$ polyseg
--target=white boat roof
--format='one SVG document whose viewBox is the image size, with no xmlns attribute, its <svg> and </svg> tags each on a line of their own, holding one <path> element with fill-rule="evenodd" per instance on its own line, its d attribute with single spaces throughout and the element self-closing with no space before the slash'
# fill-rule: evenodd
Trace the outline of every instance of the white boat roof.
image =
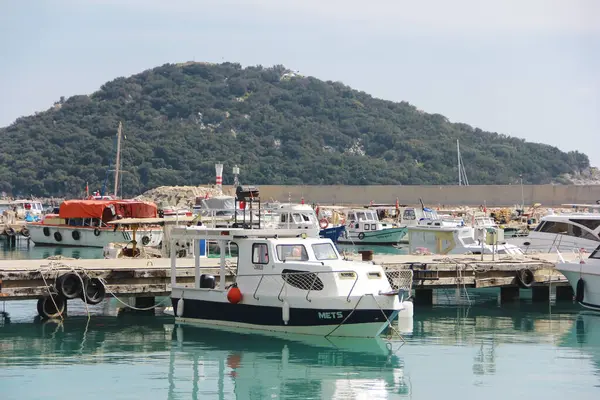
<svg viewBox="0 0 600 400">
<path fill-rule="evenodd" d="M 174 227 L 170 234 L 172 238 L 202 239 L 225 240 L 233 240 L 237 238 L 296 238 L 300 237 L 304 234 L 309 235 L 309 232 L 305 229 L 255 229 L 233 228 L 209 228 L 194 226 L 189 227 Z M 329 240 L 327 239 L 318 238 L 318 241 Z"/>
<path fill-rule="evenodd" d="M 563 213 L 559 214 L 550 214 L 544 216 L 540 219 L 545 221 L 548 220 L 560 221 L 572 219 L 585 219 L 596 220 L 600 219 L 600 213 Z"/>
<path fill-rule="evenodd" d="M 571 204 L 562 204 L 562 206 L 570 207 L 575 208 L 587 208 L 600 209 L 600 204 L 579 204 L 573 203 Z"/>
</svg>

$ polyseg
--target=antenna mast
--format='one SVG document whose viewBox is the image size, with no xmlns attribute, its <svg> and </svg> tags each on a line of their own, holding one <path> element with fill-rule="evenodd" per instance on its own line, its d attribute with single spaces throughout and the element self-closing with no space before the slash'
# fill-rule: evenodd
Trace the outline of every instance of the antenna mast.
<svg viewBox="0 0 600 400">
<path fill-rule="evenodd" d="M 457 153 L 458 171 L 458 175 L 459 181 L 458 182 L 459 186 L 465 185 L 465 187 L 469 185 L 467 176 L 464 167 L 462 158 L 460 154 L 459 140 L 457 138 Z"/>
<path fill-rule="evenodd" d="M 120 121 L 119 123 L 117 135 L 117 151 L 115 165 L 115 175 L 114 192 L 114 196 L 118 198 L 118 192 L 120 161 L 121 140 L 122 128 L 122 124 Z"/>
</svg>

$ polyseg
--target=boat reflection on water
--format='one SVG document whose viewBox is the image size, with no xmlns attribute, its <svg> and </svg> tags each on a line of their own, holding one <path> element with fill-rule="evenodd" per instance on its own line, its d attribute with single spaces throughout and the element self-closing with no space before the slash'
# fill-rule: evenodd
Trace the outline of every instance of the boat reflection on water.
<svg viewBox="0 0 600 400">
<path fill-rule="evenodd" d="M 592 361 L 597 369 L 600 370 L 600 313 L 593 311 L 581 311 L 577 316 L 572 328 L 567 334 L 562 337 L 559 343 L 561 347 L 568 347 L 572 349 L 577 350 Z"/>
<path fill-rule="evenodd" d="M 204 369 L 208 366 L 218 367 L 220 399 L 230 385 L 237 398 L 311 398 L 344 399 L 365 396 L 372 398 L 388 398 L 397 394 L 407 395 L 411 392 L 403 373 L 403 363 L 397 354 L 402 342 L 388 342 L 381 338 L 330 338 L 308 335 L 285 335 L 264 334 L 240 329 L 223 331 L 208 328 L 185 325 L 176 325 L 173 334 L 176 345 L 171 352 L 171 359 L 169 372 L 170 394 L 195 397 L 211 389 L 214 382 L 205 378 Z M 191 365 L 193 372 L 193 385 L 185 389 L 189 382 L 180 377 L 188 372 Z"/>
</svg>

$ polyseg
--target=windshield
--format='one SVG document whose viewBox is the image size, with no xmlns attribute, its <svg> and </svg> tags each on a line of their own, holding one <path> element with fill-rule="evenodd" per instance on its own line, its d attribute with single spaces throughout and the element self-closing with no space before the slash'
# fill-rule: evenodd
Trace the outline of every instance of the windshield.
<svg viewBox="0 0 600 400">
<path fill-rule="evenodd" d="M 333 247 L 330 243 L 320 243 L 312 245 L 313 250 L 315 254 L 316 260 L 334 260 L 339 258 Z"/>
</svg>

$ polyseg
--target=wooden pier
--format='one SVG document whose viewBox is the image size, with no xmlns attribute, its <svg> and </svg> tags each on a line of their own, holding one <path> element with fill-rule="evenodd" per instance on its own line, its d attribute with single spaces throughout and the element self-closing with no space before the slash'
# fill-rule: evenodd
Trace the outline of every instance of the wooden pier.
<svg viewBox="0 0 600 400">
<path fill-rule="evenodd" d="M 513 301 L 519 299 L 519 289 L 533 289 L 533 299 L 549 300 L 549 285 L 557 286 L 557 298 L 572 299 L 572 291 L 566 279 L 555 269 L 556 253 L 526 256 L 495 256 L 487 255 L 482 259 L 480 255 L 456 256 L 375 255 L 372 260 L 363 262 L 383 265 L 389 277 L 411 269 L 416 304 L 431 304 L 433 289 L 457 288 L 462 289 L 500 287 L 502 301 Z M 0 260 L 0 300 L 39 299 L 48 295 L 62 275 L 75 272 L 86 279 L 100 278 L 106 290 L 105 296 L 144 298 L 143 305 L 152 304 L 155 296 L 169 296 L 171 289 L 171 279 L 170 260 L 163 258 L 141 259 L 123 259 L 85 259 L 30 260 Z M 194 259 L 178 259 L 177 283 L 194 285 Z M 202 273 L 214 275 L 219 280 L 218 258 L 202 258 Z M 233 282 L 237 258 L 229 258 L 231 266 L 227 276 Z M 359 261 L 364 257 L 346 254 L 346 258 Z M 576 255 L 566 255 L 567 261 L 573 261 Z"/>
</svg>

